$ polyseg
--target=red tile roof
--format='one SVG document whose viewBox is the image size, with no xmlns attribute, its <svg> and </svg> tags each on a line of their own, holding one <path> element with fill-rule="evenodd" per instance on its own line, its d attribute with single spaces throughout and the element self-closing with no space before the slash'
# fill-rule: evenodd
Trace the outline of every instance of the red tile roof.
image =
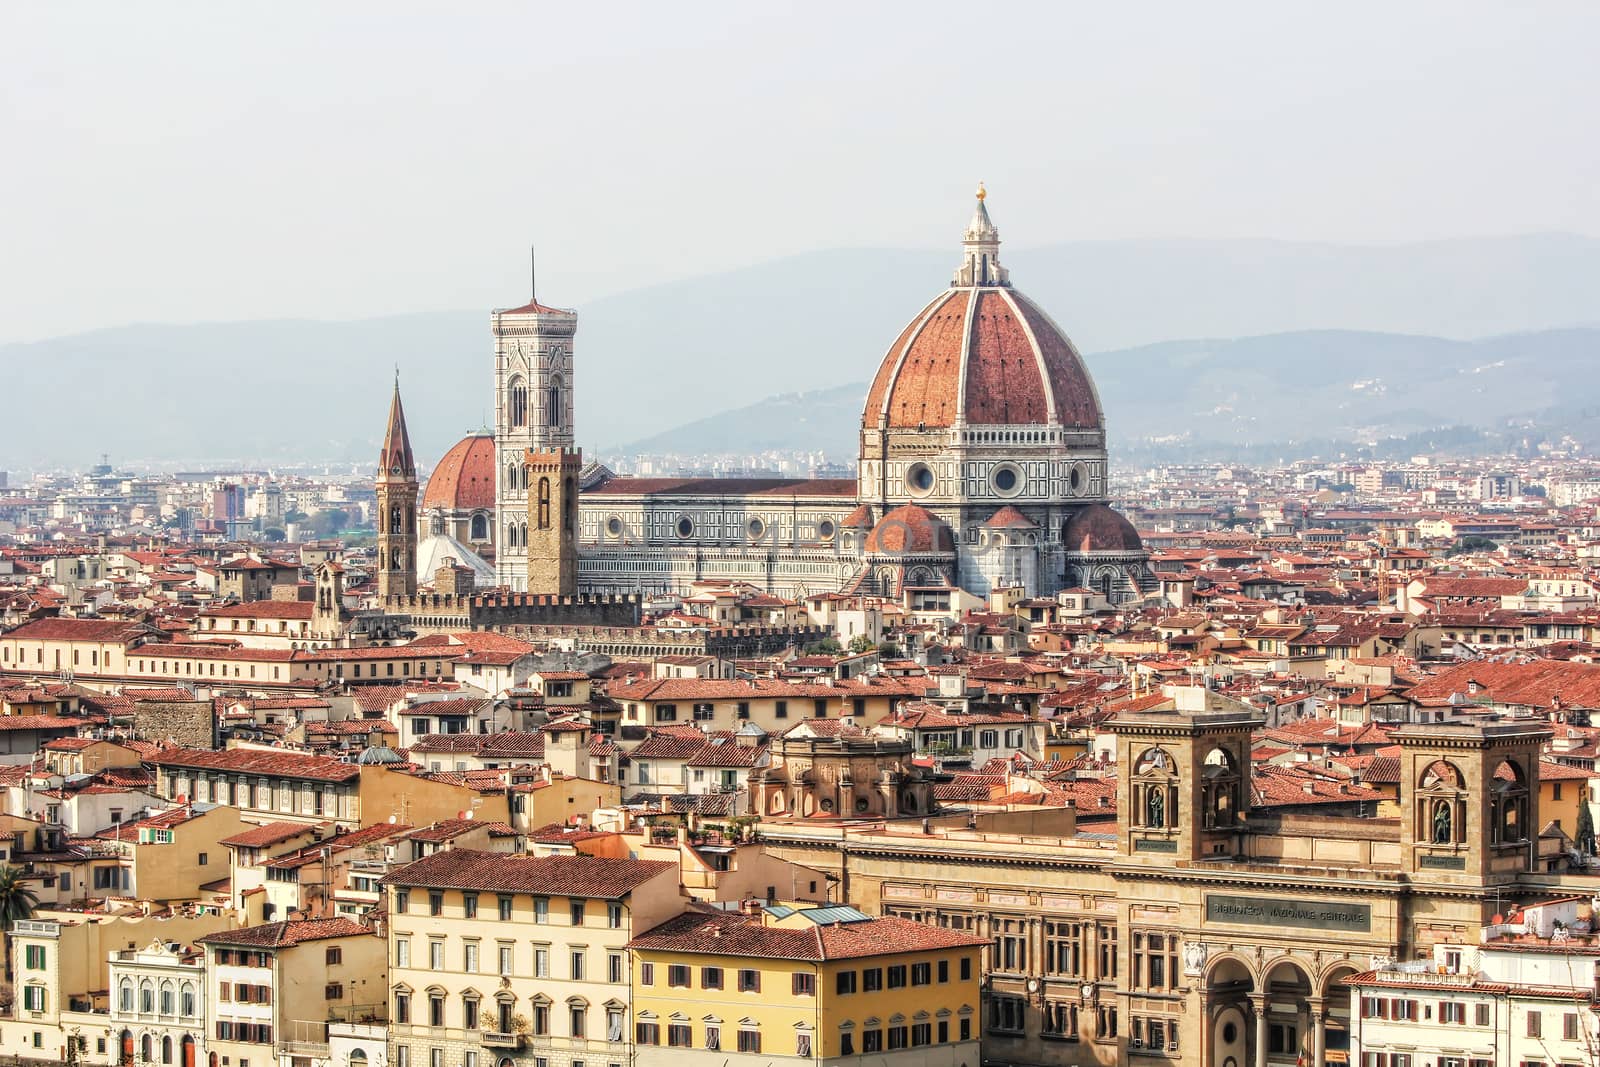
<svg viewBox="0 0 1600 1067">
<path fill-rule="evenodd" d="M 373 931 L 357 922 L 341 917 L 339 918 L 272 922 L 235 930 L 213 933 L 198 939 L 198 944 L 265 949 L 288 947 L 306 942 L 361 935 L 373 936 Z"/>
<path fill-rule="evenodd" d="M 932 926 L 892 916 L 806 927 L 777 927 L 765 925 L 760 918 L 733 912 L 710 914 L 692 910 L 676 917 L 631 940 L 629 947 L 636 950 L 727 955 L 753 958 L 813 961 L 852 959 L 954 949 L 975 948 L 986 943 L 984 939 L 955 930 Z"/>
<path fill-rule="evenodd" d="M 355 781 L 360 777 L 360 767 L 327 757 L 295 752 L 240 748 L 217 751 L 194 749 L 164 749 L 150 761 L 159 767 L 228 772 L 333 782 Z"/>
<path fill-rule="evenodd" d="M 560 856 L 538 857 L 459 849 L 454 849 L 418 860 L 388 875 L 383 881 L 386 885 L 531 893 L 547 895 L 619 899 L 655 877 L 678 869 L 677 863 L 583 856 Z"/>
</svg>

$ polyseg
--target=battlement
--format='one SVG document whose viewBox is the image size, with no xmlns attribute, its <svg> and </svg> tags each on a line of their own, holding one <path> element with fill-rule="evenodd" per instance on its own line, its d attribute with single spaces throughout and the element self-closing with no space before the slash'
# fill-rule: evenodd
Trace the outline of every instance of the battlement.
<svg viewBox="0 0 1600 1067">
<path fill-rule="evenodd" d="M 532 472 L 547 472 L 560 471 L 564 473 L 575 473 L 583 464 L 581 448 L 560 446 L 555 448 L 539 449 L 528 449 L 525 454 L 525 464 Z"/>
</svg>

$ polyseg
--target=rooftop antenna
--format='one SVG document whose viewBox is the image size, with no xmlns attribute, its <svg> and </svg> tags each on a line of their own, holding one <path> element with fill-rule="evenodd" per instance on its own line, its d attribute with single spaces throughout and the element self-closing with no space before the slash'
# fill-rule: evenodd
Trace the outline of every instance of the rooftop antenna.
<svg viewBox="0 0 1600 1067">
<path fill-rule="evenodd" d="M 530 302 L 537 303 L 536 296 L 536 251 L 535 246 L 530 245 Z"/>
</svg>

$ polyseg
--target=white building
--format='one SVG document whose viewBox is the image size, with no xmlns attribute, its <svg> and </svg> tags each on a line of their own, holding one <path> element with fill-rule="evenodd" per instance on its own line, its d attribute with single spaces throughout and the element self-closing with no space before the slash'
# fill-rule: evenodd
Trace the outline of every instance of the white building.
<svg viewBox="0 0 1600 1067">
<path fill-rule="evenodd" d="M 1593 929 L 1594 904 L 1588 897 L 1569 897 L 1510 912 L 1503 922 L 1483 928 L 1481 944 L 1439 944 L 1428 959 L 1404 962 L 1384 961 L 1373 970 L 1351 977 L 1351 1062 L 1366 1067 L 1491 1067 L 1498 1064 L 1549 1067 L 1595 1063 L 1600 1055 L 1600 1033 L 1596 1012 L 1600 1005 L 1600 942 Z"/>
<path fill-rule="evenodd" d="M 109 956 L 111 1030 L 121 1044 L 123 1061 L 162 1067 L 193 1067 L 203 1061 L 205 1001 L 204 953 L 195 948 L 157 940 L 142 949 L 113 950 Z"/>
</svg>

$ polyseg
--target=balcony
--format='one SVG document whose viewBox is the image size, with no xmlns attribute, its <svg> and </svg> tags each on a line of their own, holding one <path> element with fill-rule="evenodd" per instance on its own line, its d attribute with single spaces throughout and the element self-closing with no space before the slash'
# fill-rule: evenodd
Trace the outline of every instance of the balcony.
<svg viewBox="0 0 1600 1067">
<path fill-rule="evenodd" d="M 481 1042 L 483 1046 L 516 1050 L 521 1048 L 524 1042 L 524 1035 L 514 1032 L 507 1032 L 484 1030 L 481 1034 Z"/>
</svg>

